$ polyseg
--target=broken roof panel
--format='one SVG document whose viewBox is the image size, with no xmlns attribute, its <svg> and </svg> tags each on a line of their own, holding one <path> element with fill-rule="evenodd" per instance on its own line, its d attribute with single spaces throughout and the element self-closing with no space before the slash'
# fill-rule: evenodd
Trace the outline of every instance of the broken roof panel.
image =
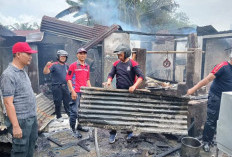
<svg viewBox="0 0 232 157">
<path fill-rule="evenodd" d="M 217 34 L 219 32 L 211 25 L 207 25 L 209 26 L 197 27 L 197 35 L 200 36 L 213 34 Z"/>
<path fill-rule="evenodd" d="M 40 94 L 36 96 L 37 108 L 37 112 L 38 128 L 40 133 L 48 124 L 49 123 L 54 119 L 54 116 L 52 114 L 55 112 L 53 100 L 51 100 L 42 93 L 40 93 Z"/>
<path fill-rule="evenodd" d="M 58 19 L 46 16 L 45 15 L 42 19 L 41 26 L 40 30 L 43 31 L 51 32 L 51 33 L 63 36 L 69 37 L 73 39 L 78 39 L 81 41 L 89 41 L 91 40 L 100 34 L 104 32 L 110 28 L 106 26 L 96 25 L 92 27 L 78 24 L 76 24 L 60 20 L 58 20 Z"/>
<path fill-rule="evenodd" d="M 120 89 L 109 90 L 101 88 L 85 88 L 81 87 L 82 95 L 79 113 L 79 122 L 84 125 L 108 129 L 117 129 L 136 130 L 142 132 L 160 133 L 164 133 L 178 135 L 187 135 L 187 119 L 188 109 L 187 105 L 188 101 L 187 99 L 173 96 L 169 96 L 157 95 L 153 94 L 148 91 L 138 91 L 138 90 L 134 93 L 129 93 L 128 90 L 118 90 Z"/>
</svg>

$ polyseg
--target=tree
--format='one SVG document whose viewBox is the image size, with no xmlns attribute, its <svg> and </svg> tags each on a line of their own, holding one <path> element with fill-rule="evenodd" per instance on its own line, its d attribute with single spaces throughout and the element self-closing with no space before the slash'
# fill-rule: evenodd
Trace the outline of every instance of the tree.
<svg viewBox="0 0 232 157">
<path fill-rule="evenodd" d="M 75 2 L 71 0 L 65 0 L 71 6 L 55 16 L 56 18 L 60 18 L 75 12 L 74 17 L 77 17 L 76 23 L 84 23 L 86 20 L 88 25 L 96 23 L 106 25 L 111 25 L 114 23 L 120 24 L 123 28 L 126 26 L 130 27 L 131 29 L 145 31 L 155 32 L 161 28 L 169 29 L 177 28 L 181 26 L 188 26 L 188 20 L 187 16 L 183 13 L 177 13 L 175 12 L 179 5 L 173 0 L 107 0 L 109 1 L 101 0 L 78 0 Z"/>
<path fill-rule="evenodd" d="M 16 23 L 12 25 L 9 25 L 5 26 L 6 28 L 13 31 L 16 30 L 34 30 L 39 29 L 39 27 L 38 23 L 34 22 L 33 24 L 27 23 Z"/>
</svg>

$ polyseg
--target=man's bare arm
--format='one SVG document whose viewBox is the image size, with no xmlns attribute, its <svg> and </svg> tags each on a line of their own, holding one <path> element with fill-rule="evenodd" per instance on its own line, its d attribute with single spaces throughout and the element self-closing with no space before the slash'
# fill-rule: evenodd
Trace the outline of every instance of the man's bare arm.
<svg viewBox="0 0 232 157">
<path fill-rule="evenodd" d="M 22 138 L 22 131 L 19 125 L 19 124 L 16 114 L 15 108 L 13 104 L 13 96 L 9 97 L 6 97 L 2 100 L 4 100 L 4 104 L 6 108 L 7 116 L 8 116 L 10 121 L 12 125 L 13 130 L 12 131 L 13 133 L 13 137 L 16 138 Z"/>
<path fill-rule="evenodd" d="M 87 82 L 88 87 L 91 87 L 91 84 L 89 79 Z"/>
<path fill-rule="evenodd" d="M 138 78 L 134 85 L 129 88 L 129 92 L 132 93 L 133 93 L 138 86 L 142 83 L 143 79 L 142 78 Z"/>
<path fill-rule="evenodd" d="M 190 95 L 196 92 L 196 90 L 200 89 L 201 87 L 206 85 L 212 81 L 216 78 L 214 74 L 210 73 L 209 75 L 199 82 L 193 87 L 191 88 L 187 91 L 187 95 Z"/>
<path fill-rule="evenodd" d="M 78 99 L 77 98 L 77 94 L 74 90 L 72 86 L 72 81 L 70 80 L 68 80 L 67 83 L 69 90 L 71 93 L 71 98 L 74 100 Z"/>
<path fill-rule="evenodd" d="M 50 73 L 50 69 L 48 67 L 53 63 L 51 62 L 47 62 L 47 63 L 44 68 L 43 71 L 44 74 L 49 74 Z"/>
</svg>

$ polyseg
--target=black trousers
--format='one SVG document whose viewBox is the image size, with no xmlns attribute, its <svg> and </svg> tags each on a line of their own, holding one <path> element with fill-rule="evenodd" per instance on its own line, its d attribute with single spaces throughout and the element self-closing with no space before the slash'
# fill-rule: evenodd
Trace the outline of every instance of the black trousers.
<svg viewBox="0 0 232 157">
<path fill-rule="evenodd" d="M 220 105 L 221 98 L 217 96 L 211 92 L 209 92 L 208 100 L 207 111 L 207 120 L 206 120 L 203 132 L 203 141 L 205 142 L 212 143 L 216 129 L 217 125 L 217 121 L 219 117 Z"/>
<path fill-rule="evenodd" d="M 52 85 L 53 101 L 54 99 L 55 108 L 56 118 L 58 118 L 62 117 L 61 114 L 61 107 L 63 101 L 65 111 L 69 117 L 70 113 L 69 106 L 69 102 L 71 101 L 70 93 L 68 89 L 67 84 L 54 84 L 56 85 Z"/>
</svg>

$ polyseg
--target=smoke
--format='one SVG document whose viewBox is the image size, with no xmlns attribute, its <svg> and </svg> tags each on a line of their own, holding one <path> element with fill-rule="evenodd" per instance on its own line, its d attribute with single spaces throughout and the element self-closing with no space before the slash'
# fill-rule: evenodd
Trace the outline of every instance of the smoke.
<svg viewBox="0 0 232 157">
<path fill-rule="evenodd" d="M 136 30 L 136 27 L 131 26 L 121 21 L 119 17 L 120 16 L 120 12 L 118 8 L 118 5 L 119 1 L 115 0 L 93 0 L 88 0 L 87 2 L 86 0 L 81 10 L 81 12 L 87 12 L 91 18 L 92 20 L 96 21 L 100 24 L 103 25 L 110 26 L 114 24 L 120 25 L 123 29 L 124 30 Z"/>
</svg>

